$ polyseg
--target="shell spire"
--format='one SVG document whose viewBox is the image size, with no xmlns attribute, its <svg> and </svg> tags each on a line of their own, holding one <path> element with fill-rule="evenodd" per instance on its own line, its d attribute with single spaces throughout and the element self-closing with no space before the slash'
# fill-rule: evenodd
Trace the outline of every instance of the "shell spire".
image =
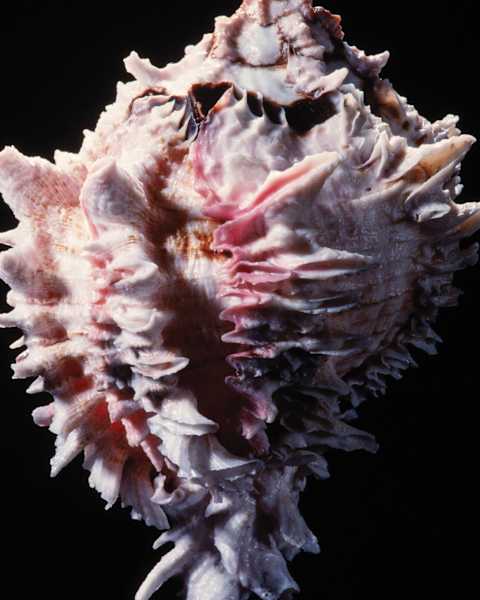
<svg viewBox="0 0 480 600">
<path fill-rule="evenodd" d="M 53 477 L 82 452 L 90 483 L 110 508 L 117 500 L 132 510 L 132 517 L 164 531 L 154 546 L 175 543 L 140 587 L 135 600 L 149 600 L 170 576 L 183 575 L 187 600 L 247 600 L 253 594 L 266 600 L 280 600 L 299 590 L 286 565 L 301 551 L 319 553 L 319 544 L 298 510 L 299 497 L 310 475 L 327 480 L 329 450 L 377 452 L 375 437 L 354 427 L 358 407 L 366 398 L 385 393 L 387 381 L 413 365 L 412 346 L 433 354 L 439 339 L 431 327 L 440 308 L 457 304 L 453 273 L 477 262 L 478 247 L 459 243 L 480 229 L 480 203 L 455 203 L 461 193 L 460 164 L 475 140 L 459 131 L 454 115 L 431 124 L 379 76 L 389 53 L 370 56 L 343 41 L 340 18 L 306 0 L 246 0 L 231 17 L 217 17 L 215 27 L 177 63 L 158 68 L 133 52 L 124 63 L 136 80 L 118 86 L 117 100 L 102 113 L 95 131 L 87 132 L 79 154 L 56 152 L 54 164 L 40 158 L 27 158 L 11 146 L 0 152 L 0 191 L 20 224 L 0 237 L 11 248 L 0 255 L 0 275 L 12 288 L 7 297 L 13 311 L 1 316 L 0 325 L 23 330 L 14 372 L 17 378 L 36 377 L 28 392 L 49 391 L 53 402 L 33 410 L 34 421 L 56 435 Z"/>
</svg>

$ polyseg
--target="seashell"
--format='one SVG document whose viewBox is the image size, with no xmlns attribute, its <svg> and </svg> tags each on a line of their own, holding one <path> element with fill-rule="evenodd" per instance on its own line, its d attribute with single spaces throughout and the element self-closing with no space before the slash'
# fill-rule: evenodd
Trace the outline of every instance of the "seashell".
<svg viewBox="0 0 480 600">
<path fill-rule="evenodd" d="M 160 69 L 133 53 L 124 62 L 135 80 L 118 86 L 117 100 L 103 113 L 94 132 L 87 132 L 79 154 L 56 153 L 54 162 L 24 156 L 11 146 L 0 152 L 0 191 L 20 224 L 0 238 L 10 249 L 0 256 L 0 275 L 11 288 L 7 301 L 14 309 L 1 317 L 1 326 L 22 328 L 15 378 L 37 377 L 28 392 L 49 391 L 54 401 L 33 411 L 34 422 L 57 435 L 51 469 L 54 476 L 82 452 L 90 483 L 109 507 L 119 501 L 138 519 L 163 531 L 154 547 L 175 543 L 141 585 L 135 600 L 148 600 L 171 576 L 183 575 L 187 600 L 245 600 L 254 594 L 265 600 L 282 599 L 299 589 L 286 564 L 302 551 L 319 553 L 319 544 L 297 508 L 308 477 L 329 478 L 327 455 L 330 449 L 377 451 L 376 439 L 352 425 L 363 400 L 385 393 L 388 377 L 399 378 L 413 362 L 411 346 L 433 354 L 439 339 L 431 327 L 440 309 L 458 302 L 452 274 L 476 263 L 478 247 L 459 243 L 480 229 L 480 203 L 454 203 L 461 192 L 459 166 L 475 139 L 458 131 L 456 116 L 430 124 L 380 76 L 389 53 L 370 56 L 344 42 L 339 17 L 304 0 L 245 0 L 234 16 L 217 18 L 214 32 L 186 50 L 183 60 Z"/>
</svg>

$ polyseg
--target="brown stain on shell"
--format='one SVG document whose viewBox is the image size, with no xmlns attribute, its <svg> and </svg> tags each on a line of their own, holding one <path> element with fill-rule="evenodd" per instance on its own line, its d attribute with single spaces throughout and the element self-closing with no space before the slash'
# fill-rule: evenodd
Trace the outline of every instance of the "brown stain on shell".
<svg viewBox="0 0 480 600">
<path fill-rule="evenodd" d="M 187 225 L 180 227 L 170 239 L 176 253 L 188 258 L 206 258 L 212 261 L 226 261 L 229 257 L 229 253 L 225 252 L 220 252 L 213 249 L 214 241 L 214 234 L 218 224 L 212 221 L 208 225 L 207 231 L 204 226 L 196 228 Z"/>
<path fill-rule="evenodd" d="M 376 88 L 375 105 L 375 110 L 382 115 L 393 120 L 398 122 L 403 121 L 403 116 L 401 107 L 398 99 L 394 91 L 389 89 L 381 89 Z M 405 123 L 401 126 L 405 127 Z"/>
</svg>

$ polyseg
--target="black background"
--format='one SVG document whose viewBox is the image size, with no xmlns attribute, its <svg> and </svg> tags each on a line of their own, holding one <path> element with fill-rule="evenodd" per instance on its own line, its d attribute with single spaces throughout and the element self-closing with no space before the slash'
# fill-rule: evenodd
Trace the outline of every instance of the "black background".
<svg viewBox="0 0 480 600">
<path fill-rule="evenodd" d="M 299 599 L 349 600 L 355 598 L 385 599 L 464 595 L 470 570 L 468 542 L 475 540 L 477 468 L 475 462 L 478 435 L 473 414 L 478 400 L 478 386 L 479 267 L 458 275 L 457 283 L 464 291 L 460 308 L 445 310 L 436 329 L 446 341 L 435 358 L 416 355 L 422 368 L 410 371 L 401 382 L 392 381 L 387 396 L 362 406 L 359 426 L 375 433 L 382 447 L 377 455 L 358 454 L 331 456 L 331 481 L 312 482 L 301 501 L 306 519 L 319 538 L 323 550 L 319 557 L 304 555 L 294 561 L 291 571 L 303 587 Z M 0 18 L 0 147 L 11 143 L 26 154 L 52 158 L 54 149 L 78 151 L 84 128 L 93 129 L 100 111 L 114 99 L 116 80 L 128 80 L 121 61 L 133 48 L 157 65 L 180 58 L 185 44 L 198 42 L 201 33 L 212 30 L 214 15 L 234 12 L 238 1 L 209 2 L 65 3 L 16 1 Z M 53 435 L 34 426 L 29 412 L 48 398 L 25 396 L 26 382 L 10 382 L 11 343 L 19 334 L 10 330 L 1 334 L 1 497 L 2 596 L 16 598 L 132 600 L 137 586 L 159 556 L 150 549 L 157 532 L 129 519 L 128 512 L 115 508 L 104 514 L 100 498 L 88 488 L 87 475 L 78 460 L 55 479 L 49 479 L 49 459 L 53 451 Z M 331 0 L 328 8 L 343 15 L 347 41 L 373 53 L 389 49 L 393 57 L 383 74 L 432 121 L 450 112 L 461 115 L 461 129 L 479 137 L 477 33 L 473 2 L 352 2 Z M 464 163 L 465 200 L 480 199 L 480 150 L 476 145 Z M 173 598 L 180 585 L 173 581 L 156 598 Z M 14 224 L 8 210 L 1 207 L 2 230 Z"/>
</svg>

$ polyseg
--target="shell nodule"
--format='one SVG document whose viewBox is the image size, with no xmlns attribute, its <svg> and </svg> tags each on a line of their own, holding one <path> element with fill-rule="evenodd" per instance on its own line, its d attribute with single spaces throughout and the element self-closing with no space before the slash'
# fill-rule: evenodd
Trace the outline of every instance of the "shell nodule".
<svg viewBox="0 0 480 600">
<path fill-rule="evenodd" d="M 440 308 L 458 302 L 452 274 L 477 262 L 477 247 L 459 243 L 480 228 L 480 203 L 454 203 L 462 188 L 459 176 L 460 164 L 475 139 L 458 131 L 454 116 L 430 124 L 380 76 L 389 53 L 370 56 L 344 42 L 339 18 L 307 0 L 245 0 L 234 16 L 217 18 L 215 29 L 177 63 L 159 69 L 132 52 L 125 65 L 136 80 L 119 86 L 117 99 L 101 116 L 95 132 L 87 132 L 79 154 L 56 153 L 55 162 L 24 156 L 11 146 L 0 152 L 0 192 L 20 223 L 15 230 L 1 235 L 0 242 L 12 247 L 0 255 L 0 275 L 11 288 L 7 300 L 14 310 L 0 317 L 1 326 L 22 328 L 24 351 L 13 366 L 17 378 L 37 377 L 28 392 L 49 391 L 54 401 L 32 413 L 36 423 L 57 435 L 51 475 L 55 475 L 83 451 L 91 484 L 110 507 L 118 500 L 132 509 L 132 517 L 165 531 L 155 546 L 175 542 L 142 585 L 135 600 L 148 600 L 168 578 L 182 573 L 189 600 L 246 600 L 252 594 L 272 600 L 299 590 L 286 565 L 300 551 L 319 553 L 318 542 L 299 513 L 298 502 L 307 477 L 329 478 L 326 455 L 330 449 L 377 451 L 375 438 L 353 426 L 357 408 L 367 397 L 384 393 L 389 376 L 398 378 L 413 362 L 411 346 L 433 353 L 439 339 L 431 327 Z M 262 519 L 275 524 L 268 536 L 261 533 Z"/>
</svg>

